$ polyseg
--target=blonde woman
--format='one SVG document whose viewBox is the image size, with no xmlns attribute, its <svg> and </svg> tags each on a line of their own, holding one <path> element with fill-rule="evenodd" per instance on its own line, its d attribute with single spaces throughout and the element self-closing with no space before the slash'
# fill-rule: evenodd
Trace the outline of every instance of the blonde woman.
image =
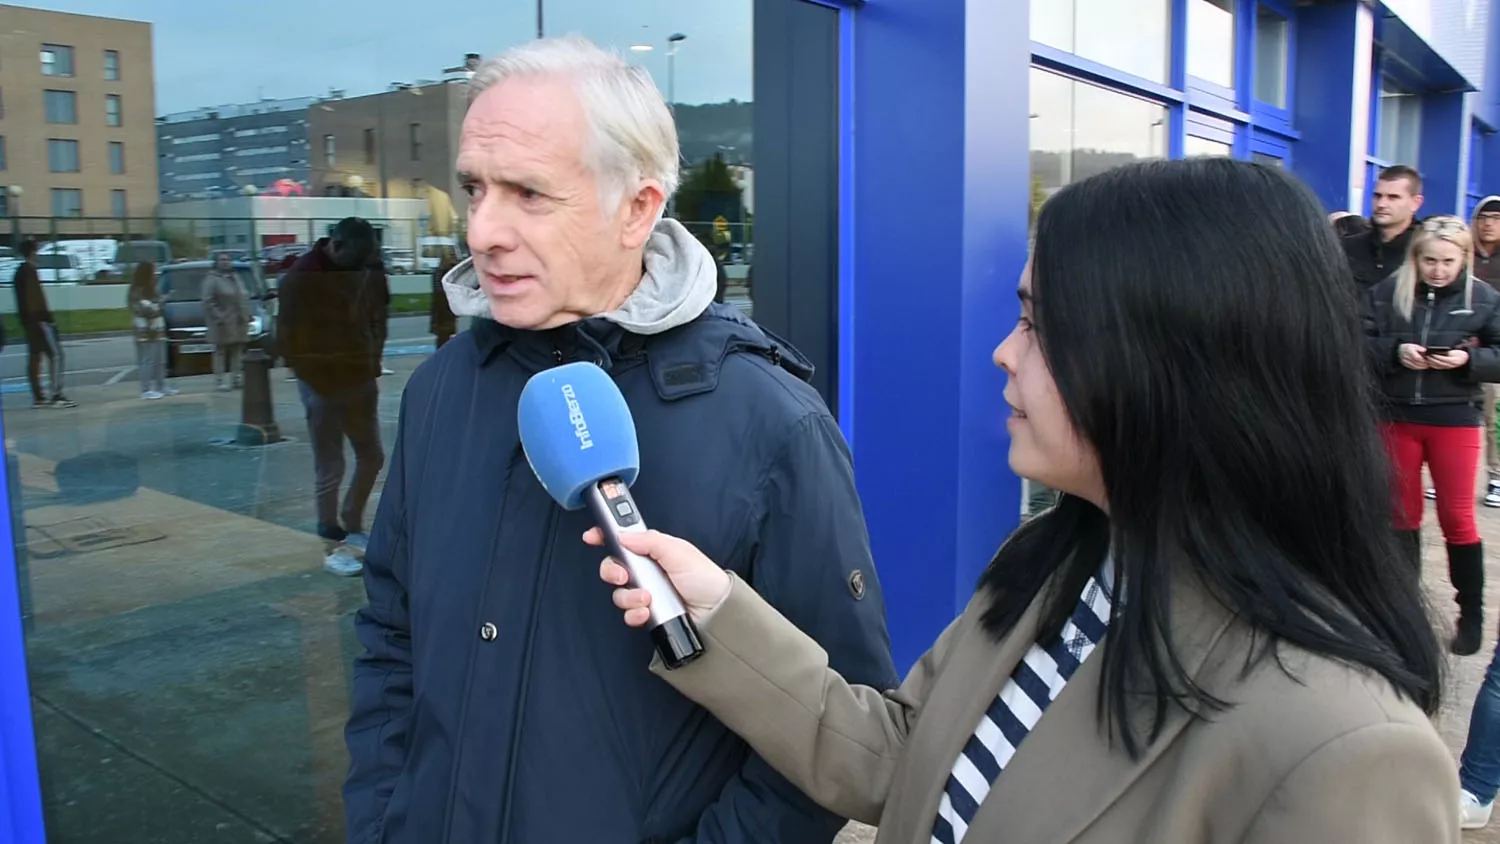
<svg viewBox="0 0 1500 844">
<path fill-rule="evenodd" d="M 147 260 L 137 265 L 127 292 L 127 304 L 133 315 L 133 331 L 137 352 L 142 398 L 148 400 L 156 400 L 178 392 L 165 384 L 166 351 L 162 296 L 158 286 L 155 265 Z"/>
<path fill-rule="evenodd" d="M 1473 246 L 1469 228 L 1458 217 L 1436 216 L 1423 222 L 1412 240 L 1407 260 L 1398 272 L 1372 289 L 1368 342 L 1379 373 L 1383 405 L 1383 431 L 1393 467 L 1394 498 L 1393 519 L 1413 566 L 1420 566 L 1420 528 L 1423 512 L 1422 469 L 1426 464 L 1437 493 L 1436 502 L 1460 615 L 1451 649 L 1458 656 L 1476 653 L 1483 635 L 1484 557 L 1474 512 L 1476 481 L 1482 446 L 1484 384 L 1500 381 L 1500 293 L 1472 277 Z"/>
</svg>

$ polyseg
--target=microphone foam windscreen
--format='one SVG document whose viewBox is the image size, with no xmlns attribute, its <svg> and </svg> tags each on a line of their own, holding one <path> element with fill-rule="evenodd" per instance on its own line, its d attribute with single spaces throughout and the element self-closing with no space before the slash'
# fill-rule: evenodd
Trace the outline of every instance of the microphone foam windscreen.
<svg viewBox="0 0 1500 844">
<path fill-rule="evenodd" d="M 545 490 L 565 509 L 576 510 L 583 506 L 582 496 L 589 486 L 604 478 L 618 477 L 628 485 L 633 484 L 639 470 L 639 451 L 633 419 L 623 395 L 606 372 L 590 362 L 577 362 L 538 372 L 528 380 L 519 399 L 518 417 L 520 438 L 528 461 Z"/>
</svg>

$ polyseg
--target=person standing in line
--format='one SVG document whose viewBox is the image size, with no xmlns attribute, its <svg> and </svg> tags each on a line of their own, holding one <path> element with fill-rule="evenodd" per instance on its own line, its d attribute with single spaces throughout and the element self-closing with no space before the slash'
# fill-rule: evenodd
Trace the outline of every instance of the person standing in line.
<svg viewBox="0 0 1500 844">
<path fill-rule="evenodd" d="M 340 221 L 313 249 L 301 256 L 281 280 L 277 335 L 296 378 L 305 411 L 314 458 L 317 532 L 325 544 L 324 570 L 339 576 L 358 576 L 363 568 L 362 558 L 368 541 L 364 526 L 365 509 L 384 461 L 378 417 L 380 359 L 389 289 L 382 270 L 371 264 L 371 254 L 380 259 L 374 228 L 364 219 L 352 217 Z M 345 474 L 344 442 L 347 438 L 355 454 L 354 472 L 341 507 L 339 497 Z"/>
<path fill-rule="evenodd" d="M 445 249 L 438 266 L 432 274 L 432 286 L 430 312 L 430 331 L 434 335 L 436 348 L 441 349 L 457 332 L 457 320 L 442 284 L 442 279 L 459 263 L 455 250 Z"/>
<path fill-rule="evenodd" d="M 214 346 L 213 363 L 216 388 L 225 392 L 242 387 L 242 356 L 248 339 L 251 308 L 248 296 L 236 273 L 231 256 L 222 252 L 216 255 L 215 264 L 203 281 L 201 294 L 208 342 Z M 224 380 L 227 372 L 230 380 Z"/>
<path fill-rule="evenodd" d="M 1487 196 L 1477 205 L 1471 224 L 1474 241 L 1474 257 L 1473 274 L 1477 278 L 1500 291 L 1500 236 L 1500 196 Z M 1487 475 L 1487 485 L 1483 501 L 1486 507 L 1500 508 L 1500 448 L 1497 448 L 1496 437 L 1497 402 L 1500 402 L 1500 386 L 1487 383 L 1484 410 L 1484 451 Z"/>
<path fill-rule="evenodd" d="M 1365 319 L 1369 353 L 1383 396 L 1383 433 L 1393 468 L 1393 521 L 1414 574 L 1421 572 L 1422 468 L 1426 464 L 1436 488 L 1438 517 L 1447 546 L 1450 576 L 1460 613 L 1450 650 L 1461 657 L 1478 652 L 1483 634 L 1485 558 L 1474 512 L 1474 493 L 1481 454 L 1483 384 L 1500 381 L 1500 293 L 1472 277 L 1472 241 L 1467 226 L 1458 217 L 1440 216 L 1421 222 L 1402 270 L 1371 290 Z"/>
<path fill-rule="evenodd" d="M 135 267 L 127 293 L 127 306 L 133 316 L 133 328 L 143 400 L 157 400 L 178 392 L 165 384 L 166 355 L 163 305 L 154 264 L 149 261 L 143 261 Z"/>
<path fill-rule="evenodd" d="M 23 261 L 17 269 L 13 282 L 18 317 L 28 346 L 28 379 L 33 395 L 33 408 L 74 408 L 76 404 L 65 397 L 63 390 L 64 355 L 59 333 L 37 270 L 35 259 L 38 244 L 29 238 L 20 245 Z M 40 370 L 42 356 L 48 359 L 50 394 L 43 391 Z"/>
<path fill-rule="evenodd" d="M 1368 290 L 1399 270 L 1405 261 L 1417 219 L 1416 215 L 1423 203 L 1423 179 L 1416 169 L 1403 165 L 1396 165 L 1379 172 L 1372 197 L 1371 229 L 1367 232 L 1344 238 L 1342 242 L 1352 273 L 1361 289 Z"/>
</svg>

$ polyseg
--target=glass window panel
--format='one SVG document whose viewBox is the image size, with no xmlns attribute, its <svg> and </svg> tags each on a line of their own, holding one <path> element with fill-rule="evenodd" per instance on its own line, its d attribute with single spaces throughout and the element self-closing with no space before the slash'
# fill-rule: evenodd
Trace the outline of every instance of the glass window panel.
<svg viewBox="0 0 1500 844">
<path fill-rule="evenodd" d="M 118 81 L 120 78 L 120 56 L 118 51 L 112 50 L 106 50 L 104 53 L 104 77 L 106 81 Z"/>
<path fill-rule="evenodd" d="M 1232 145 L 1205 138 L 1189 135 L 1184 139 L 1184 156 L 1189 158 L 1194 157 L 1232 157 Z"/>
<path fill-rule="evenodd" d="M 1389 163 L 1416 166 L 1419 160 L 1422 117 L 1421 99 L 1388 77 L 1382 77 L 1378 140 L 1376 157 Z"/>
<path fill-rule="evenodd" d="M 127 212 L 126 191 L 121 189 L 113 189 L 111 192 L 111 215 L 117 218 L 122 218 L 127 216 Z"/>
<path fill-rule="evenodd" d="M 1189 75 L 1228 88 L 1234 88 L 1235 37 L 1234 0 L 1188 0 L 1187 13 L 1188 30 L 1187 49 L 1187 70 Z"/>
<path fill-rule="evenodd" d="M 123 118 L 122 115 L 122 104 L 120 95 L 107 95 L 105 99 L 105 105 L 106 125 L 110 127 L 121 127 Z"/>
<path fill-rule="evenodd" d="M 1257 13 L 1255 45 L 1256 49 L 1254 95 L 1257 100 L 1279 108 L 1287 108 L 1287 78 L 1290 36 L 1290 22 L 1275 11 L 1260 4 Z"/>
<path fill-rule="evenodd" d="M 1032 0 L 1030 7 L 1030 33 L 1033 40 L 1159 83 L 1167 83 L 1170 57 L 1171 0 Z"/>
<path fill-rule="evenodd" d="M 1259 164 L 1264 164 L 1279 167 L 1284 167 L 1284 160 L 1277 156 L 1261 152 L 1254 152 L 1252 155 L 1252 161 Z"/>
<path fill-rule="evenodd" d="M 51 190 L 52 213 L 53 217 L 82 217 L 82 191 L 78 189 L 61 189 L 55 188 Z"/>
<path fill-rule="evenodd" d="M 108 147 L 108 153 L 110 173 L 116 175 L 120 175 L 125 173 L 125 165 L 124 146 L 123 142 L 109 142 Z"/>
<path fill-rule="evenodd" d="M 1033 218 L 1044 200 L 1063 186 L 1119 165 L 1141 160 L 1163 158 L 1167 151 L 1168 112 L 1165 106 L 1085 83 L 1033 67 L 1030 72 L 1030 144 Z"/>
<path fill-rule="evenodd" d="M 76 93 L 71 91 L 47 90 L 44 94 L 44 109 L 46 122 L 50 124 L 77 124 L 77 116 Z"/>
<path fill-rule="evenodd" d="M 60 139 L 48 139 L 49 167 L 51 173 L 75 173 L 80 171 L 79 152 L 79 144 L 78 140 Z"/>
<path fill-rule="evenodd" d="M 71 46 L 44 44 L 41 49 L 40 57 L 43 75 L 52 76 L 70 77 L 74 75 L 73 49 Z"/>
</svg>

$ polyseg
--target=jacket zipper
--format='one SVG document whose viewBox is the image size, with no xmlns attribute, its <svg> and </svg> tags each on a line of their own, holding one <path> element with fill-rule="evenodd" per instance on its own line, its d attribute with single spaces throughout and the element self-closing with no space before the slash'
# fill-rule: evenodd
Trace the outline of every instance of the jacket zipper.
<svg viewBox="0 0 1500 844">
<path fill-rule="evenodd" d="M 1435 295 L 1433 290 L 1428 289 L 1426 299 L 1427 307 L 1424 316 L 1423 325 L 1420 335 L 1420 343 L 1425 348 L 1427 344 L 1433 310 Z M 1417 380 L 1414 398 L 1415 404 L 1419 405 L 1423 403 L 1422 390 L 1425 372 L 1418 370 L 1417 375 Z"/>
</svg>

